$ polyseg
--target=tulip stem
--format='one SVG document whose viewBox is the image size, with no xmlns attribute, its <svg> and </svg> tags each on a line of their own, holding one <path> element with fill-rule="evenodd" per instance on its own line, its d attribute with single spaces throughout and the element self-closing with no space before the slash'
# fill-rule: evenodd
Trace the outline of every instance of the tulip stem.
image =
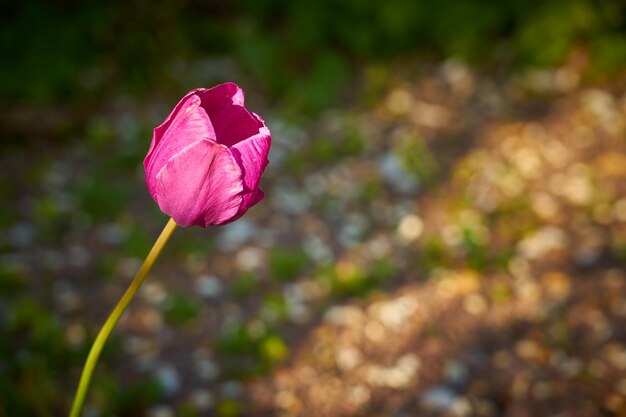
<svg viewBox="0 0 626 417">
<path fill-rule="evenodd" d="M 82 411 L 93 372 L 101 352 L 107 340 L 115 326 L 134 297 L 148 273 L 177 226 L 173 219 L 170 219 L 159 236 L 128 288 L 107 319 L 98 334 L 92 345 L 83 369 L 70 413 L 68 417 L 79 417 Z"/>
</svg>

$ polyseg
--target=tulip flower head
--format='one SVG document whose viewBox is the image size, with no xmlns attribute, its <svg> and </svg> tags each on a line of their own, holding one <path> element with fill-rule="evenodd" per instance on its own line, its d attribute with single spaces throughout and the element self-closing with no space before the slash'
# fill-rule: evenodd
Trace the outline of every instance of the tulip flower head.
<svg viewBox="0 0 626 417">
<path fill-rule="evenodd" d="M 261 117 L 245 109 L 243 91 L 234 83 L 225 83 L 209 89 L 196 89 L 185 95 L 162 124 L 154 129 L 152 142 L 144 162 L 147 185 L 151 195 L 163 212 L 167 214 L 180 226 L 185 227 L 195 225 L 203 227 L 227 224 L 237 219 L 265 196 L 259 185 L 262 174 L 268 163 L 267 158 L 271 143 L 271 134 Z"/>
</svg>

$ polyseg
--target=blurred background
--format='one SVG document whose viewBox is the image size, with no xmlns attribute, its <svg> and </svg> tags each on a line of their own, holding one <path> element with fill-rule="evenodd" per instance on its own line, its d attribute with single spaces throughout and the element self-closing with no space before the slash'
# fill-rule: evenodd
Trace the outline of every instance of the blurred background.
<svg viewBox="0 0 626 417">
<path fill-rule="evenodd" d="M 178 229 L 105 349 L 93 382 L 84 416 L 223 416 L 626 416 L 626 88 L 626 3 L 614 0 L 439 0 L 370 2 L 355 0 L 294 0 L 30 1 L 0 3 L 0 173 L 0 416 L 60 416 L 67 413 L 90 344 L 167 220 L 148 195 L 141 165 L 153 130 L 187 90 L 233 80 L 245 89 L 247 107 L 265 117 L 275 140 L 263 186 L 267 198 L 235 224 L 211 229 Z"/>
</svg>

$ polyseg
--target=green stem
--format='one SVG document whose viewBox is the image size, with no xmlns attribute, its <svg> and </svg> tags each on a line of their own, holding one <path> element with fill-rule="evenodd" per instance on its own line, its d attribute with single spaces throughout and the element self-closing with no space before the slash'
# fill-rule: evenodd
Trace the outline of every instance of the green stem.
<svg viewBox="0 0 626 417">
<path fill-rule="evenodd" d="M 79 417 L 83 408 L 87 391 L 91 380 L 92 375 L 100 354 L 107 340 L 115 326 L 134 297 L 148 273 L 175 229 L 177 224 L 171 219 L 170 219 L 159 236 L 130 285 L 105 322 L 92 345 L 84 367 L 81 376 L 69 417 Z"/>
</svg>

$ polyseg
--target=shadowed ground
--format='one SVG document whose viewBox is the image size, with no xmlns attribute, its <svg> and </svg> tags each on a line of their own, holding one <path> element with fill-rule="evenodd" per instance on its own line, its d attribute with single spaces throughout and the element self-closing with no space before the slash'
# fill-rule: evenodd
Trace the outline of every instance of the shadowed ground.
<svg viewBox="0 0 626 417">
<path fill-rule="evenodd" d="M 454 60 L 424 70 L 391 69 L 384 87 L 370 99 L 327 110 L 315 121 L 300 126 L 263 110 L 253 93 L 250 107 L 265 116 L 275 139 L 263 187 L 268 197 L 239 222 L 222 228 L 178 230 L 106 349 L 90 397 L 88 415 L 149 416 L 243 415 L 292 416 L 471 416 L 617 416 L 626 414 L 626 278 L 624 274 L 626 239 L 626 102 L 620 84 L 581 88 L 576 65 L 497 82 Z M 68 407 L 89 342 L 124 289 L 164 221 L 145 189 L 141 163 L 153 127 L 166 113 L 172 102 L 116 101 L 89 122 L 83 139 L 61 146 L 17 147 L 2 155 L 3 241 L 0 309 L 2 326 L 0 415 L 61 415 Z M 354 95 L 367 97 L 367 83 Z"/>
</svg>

